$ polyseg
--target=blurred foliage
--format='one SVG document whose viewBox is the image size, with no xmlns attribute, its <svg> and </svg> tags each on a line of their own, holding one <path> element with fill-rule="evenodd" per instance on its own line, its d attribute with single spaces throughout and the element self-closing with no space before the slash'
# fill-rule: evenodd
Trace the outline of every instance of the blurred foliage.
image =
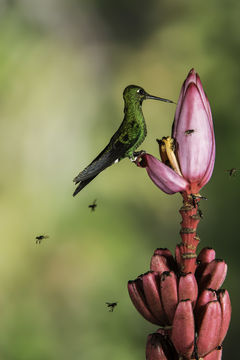
<svg viewBox="0 0 240 360">
<path fill-rule="evenodd" d="M 156 247 L 169 247 L 172 251 L 179 240 L 179 215 L 177 210 L 181 205 L 180 195 L 168 196 L 160 192 L 148 179 L 145 172 L 126 160 L 106 170 L 76 198 L 72 198 L 72 178 L 97 155 L 118 127 L 123 117 L 122 91 L 127 84 L 134 83 L 141 85 L 151 93 L 177 100 L 181 85 L 190 68 L 194 66 L 199 73 L 211 103 L 216 131 L 217 153 L 215 170 L 211 181 L 202 192 L 209 200 L 201 205 L 205 217 L 200 225 L 201 247 L 211 246 L 216 249 L 218 258 L 224 257 L 230 267 L 225 285 L 230 291 L 233 308 L 231 328 L 224 344 L 224 359 L 233 357 L 238 348 L 237 331 L 239 316 L 238 296 L 239 244 L 238 240 L 240 176 L 230 177 L 224 170 L 234 167 L 240 168 L 240 154 L 239 141 L 240 127 L 238 102 L 240 91 L 240 27 L 239 18 L 240 4 L 237 0 L 202 2 L 155 0 L 144 1 L 76 0 L 0 0 L 0 155 L 2 175 L 0 179 L 0 205 L 2 250 L 0 254 L 0 307 L 1 311 L 0 350 L 2 360 L 93 359 L 139 359 L 144 357 L 146 335 L 156 329 L 138 315 L 129 300 L 126 288 L 127 281 L 148 270 L 150 257 Z M 148 135 L 143 148 L 156 155 L 159 151 L 154 138 L 170 134 L 174 108 L 168 104 L 148 102 L 143 107 L 148 126 Z M 110 314 L 105 307 L 105 301 L 119 301 L 117 308 Z M 39 245 L 35 245 L 35 236 L 43 233 L 51 236 Z M 87 206 L 96 198 L 98 206 L 92 214 Z"/>
</svg>

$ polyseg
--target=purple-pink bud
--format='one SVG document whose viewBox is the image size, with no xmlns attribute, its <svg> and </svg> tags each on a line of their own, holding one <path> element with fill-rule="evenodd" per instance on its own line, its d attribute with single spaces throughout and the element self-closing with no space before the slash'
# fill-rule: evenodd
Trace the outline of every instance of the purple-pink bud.
<svg viewBox="0 0 240 360">
<path fill-rule="evenodd" d="M 215 157 L 215 142 L 212 118 L 209 103 L 204 91 L 198 73 L 197 75 L 193 68 L 189 73 L 187 78 L 182 88 L 176 111 L 173 129 L 173 138 L 176 140 L 177 152 L 180 168 L 183 176 L 191 185 L 191 193 L 198 193 L 201 188 L 208 182 L 212 174 Z"/>
<path fill-rule="evenodd" d="M 209 102 L 205 94 L 198 74 L 192 69 L 189 73 L 182 87 L 175 115 L 172 138 L 166 137 L 158 141 L 160 148 L 160 153 L 163 163 L 148 153 L 140 156 L 141 160 L 137 159 L 137 165 L 141 167 L 145 167 L 150 178 L 161 190 L 168 194 L 173 194 L 177 192 L 185 192 L 188 194 L 197 194 L 200 190 L 209 180 L 212 174 L 215 158 L 215 141 L 212 117 Z"/>
</svg>

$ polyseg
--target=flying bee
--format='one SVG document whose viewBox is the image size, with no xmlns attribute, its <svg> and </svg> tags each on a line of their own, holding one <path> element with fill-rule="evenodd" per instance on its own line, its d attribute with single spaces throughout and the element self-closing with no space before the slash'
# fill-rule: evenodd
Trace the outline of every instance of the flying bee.
<svg viewBox="0 0 240 360">
<path fill-rule="evenodd" d="M 35 237 L 36 240 L 36 244 L 40 244 L 41 243 L 43 239 L 45 239 L 49 238 L 49 235 L 39 235 Z"/>
<path fill-rule="evenodd" d="M 109 312 L 113 312 L 114 308 L 116 307 L 118 302 L 115 302 L 111 303 L 107 302 L 105 303 L 107 306 L 108 309 L 109 307 Z"/>
<path fill-rule="evenodd" d="M 193 133 L 193 132 L 196 130 L 190 129 L 185 131 L 185 135 L 189 135 Z"/>
<path fill-rule="evenodd" d="M 237 174 L 240 170 L 240 169 L 234 168 L 230 168 L 232 169 L 226 170 L 224 171 L 228 172 L 230 177 L 235 176 L 237 176 Z"/>
<path fill-rule="evenodd" d="M 95 199 L 92 204 L 88 205 L 88 206 L 91 210 L 92 212 L 96 210 L 95 209 L 97 206 L 96 201 L 98 200 L 96 199 Z"/>
</svg>

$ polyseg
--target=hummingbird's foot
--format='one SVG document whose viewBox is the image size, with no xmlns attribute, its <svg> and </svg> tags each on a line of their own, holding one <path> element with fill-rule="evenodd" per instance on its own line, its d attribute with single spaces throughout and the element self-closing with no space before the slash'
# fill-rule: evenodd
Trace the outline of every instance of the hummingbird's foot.
<svg viewBox="0 0 240 360">
<path fill-rule="evenodd" d="M 134 158 L 135 157 L 139 157 L 141 155 L 146 153 L 146 151 L 144 150 L 139 150 L 141 151 L 137 151 L 133 153 Z"/>
<path fill-rule="evenodd" d="M 130 158 L 130 160 L 136 164 L 137 166 L 140 159 L 141 159 L 142 155 L 146 153 L 146 152 L 145 150 L 141 150 L 133 153 L 133 157 Z"/>
</svg>

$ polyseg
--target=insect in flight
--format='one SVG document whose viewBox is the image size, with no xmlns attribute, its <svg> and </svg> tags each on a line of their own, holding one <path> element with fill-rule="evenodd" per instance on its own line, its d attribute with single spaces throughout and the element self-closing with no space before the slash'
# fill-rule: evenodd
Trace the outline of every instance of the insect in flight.
<svg viewBox="0 0 240 360">
<path fill-rule="evenodd" d="M 96 210 L 95 209 L 97 206 L 96 201 L 98 200 L 96 199 L 95 199 L 92 204 L 88 205 L 88 206 L 91 210 L 92 212 Z"/>
<path fill-rule="evenodd" d="M 39 235 L 35 237 L 36 240 L 36 244 L 40 244 L 41 243 L 43 239 L 45 239 L 49 238 L 49 235 Z"/>
<path fill-rule="evenodd" d="M 111 303 L 107 302 L 105 303 L 109 309 L 109 312 L 113 312 L 114 308 L 116 307 L 118 302 L 115 302 Z"/>
<path fill-rule="evenodd" d="M 232 168 L 224 171 L 228 172 L 230 177 L 235 176 L 237 176 L 237 174 L 240 170 L 240 169 L 236 168 Z"/>
</svg>

